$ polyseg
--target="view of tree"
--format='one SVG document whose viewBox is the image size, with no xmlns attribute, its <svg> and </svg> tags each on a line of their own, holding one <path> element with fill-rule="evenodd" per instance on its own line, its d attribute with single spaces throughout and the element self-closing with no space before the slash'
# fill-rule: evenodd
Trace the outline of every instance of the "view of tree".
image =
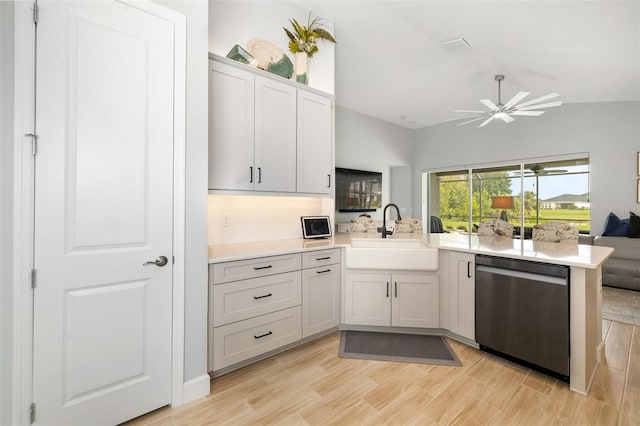
<svg viewBox="0 0 640 426">
<path fill-rule="evenodd" d="M 497 168 L 471 170 L 471 210 L 472 214 L 471 223 L 476 225 L 483 221 L 500 216 L 503 209 L 491 208 L 494 196 L 512 196 L 514 203 L 513 209 L 507 210 L 507 220 L 518 223 L 522 211 L 525 228 L 550 221 L 559 221 L 568 223 L 579 228 L 580 232 L 589 232 L 590 224 L 590 211 L 588 206 L 579 206 L 571 202 L 559 204 L 557 200 L 552 208 L 542 208 L 537 197 L 539 183 L 537 176 L 534 184 L 524 182 L 524 194 L 520 193 L 514 194 L 512 188 L 520 187 L 519 167 L 510 166 Z M 456 230 L 466 230 L 469 225 L 469 172 L 464 170 L 431 174 L 437 176 L 439 185 L 436 196 L 437 202 L 434 206 L 433 214 L 441 217 L 445 229 Z M 543 163 L 547 167 L 562 167 L 567 169 L 558 174 L 553 174 L 544 178 L 549 181 L 547 187 L 560 187 L 560 180 L 566 188 L 568 182 L 575 183 L 565 194 L 588 192 L 586 177 L 583 182 L 574 180 L 578 176 L 588 176 L 588 168 L 581 164 L 557 163 Z M 522 200 L 525 204 L 521 210 Z M 530 175 L 525 173 L 525 178 Z"/>
</svg>

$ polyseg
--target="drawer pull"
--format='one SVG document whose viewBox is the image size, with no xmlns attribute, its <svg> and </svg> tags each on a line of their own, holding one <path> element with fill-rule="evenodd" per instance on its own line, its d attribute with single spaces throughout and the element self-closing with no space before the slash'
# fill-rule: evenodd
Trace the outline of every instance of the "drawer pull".
<svg viewBox="0 0 640 426">
<path fill-rule="evenodd" d="M 328 273 L 326 272 L 331 272 L 331 269 L 325 269 L 327 270 L 317 271 L 316 272 L 317 274 Z"/>
<path fill-rule="evenodd" d="M 268 294 L 260 296 L 254 296 L 252 297 L 256 300 L 268 297 L 271 297 L 272 295 L 272 293 L 268 293 Z"/>
<path fill-rule="evenodd" d="M 332 258 L 329 256 L 326 257 L 316 258 L 317 261 L 326 260 L 328 260 Z"/>
<path fill-rule="evenodd" d="M 267 332 L 267 333 L 257 336 L 253 335 L 254 339 L 258 339 L 274 334 L 270 331 Z"/>
<path fill-rule="evenodd" d="M 257 270 L 261 270 L 268 269 L 272 268 L 272 265 L 268 265 L 266 266 L 259 267 L 255 267 L 252 269 Z"/>
</svg>

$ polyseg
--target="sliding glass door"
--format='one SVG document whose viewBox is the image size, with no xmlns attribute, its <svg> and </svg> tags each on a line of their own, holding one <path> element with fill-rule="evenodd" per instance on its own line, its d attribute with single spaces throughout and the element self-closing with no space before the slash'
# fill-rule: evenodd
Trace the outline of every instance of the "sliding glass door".
<svg viewBox="0 0 640 426">
<path fill-rule="evenodd" d="M 431 232 L 447 232 L 474 233 L 480 223 L 490 219 L 501 219 L 514 224 L 514 237 L 520 237 L 524 232 L 524 238 L 530 238 L 533 225 L 554 221 L 567 223 L 578 228 L 581 233 L 588 233 L 590 229 L 589 182 L 589 164 L 588 157 L 579 157 L 542 161 L 535 161 L 493 166 L 480 166 L 462 169 L 425 172 L 424 184 L 429 187 L 423 193 L 426 198 L 422 203 L 427 209 L 427 214 L 423 216 L 430 221 Z"/>
</svg>

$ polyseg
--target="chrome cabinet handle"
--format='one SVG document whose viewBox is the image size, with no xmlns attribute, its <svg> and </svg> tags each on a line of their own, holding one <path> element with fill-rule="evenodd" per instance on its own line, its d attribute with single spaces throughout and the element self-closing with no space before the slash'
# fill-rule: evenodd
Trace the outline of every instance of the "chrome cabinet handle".
<svg viewBox="0 0 640 426">
<path fill-rule="evenodd" d="M 144 263 L 143 262 L 143 266 L 151 265 L 155 265 L 161 267 L 165 266 L 168 262 L 168 258 L 164 256 L 160 256 L 154 261 L 148 261 Z"/>
</svg>

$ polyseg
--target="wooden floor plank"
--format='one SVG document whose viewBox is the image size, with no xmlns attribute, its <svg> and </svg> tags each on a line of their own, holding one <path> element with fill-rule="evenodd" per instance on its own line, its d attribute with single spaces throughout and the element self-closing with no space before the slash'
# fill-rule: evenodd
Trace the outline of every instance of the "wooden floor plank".
<svg viewBox="0 0 640 426">
<path fill-rule="evenodd" d="M 339 333 L 334 333 L 294 349 L 212 380 L 210 396 L 176 409 L 166 407 L 128 422 L 128 426 L 211 425 L 408 425 L 440 424 L 461 425 L 541 424 L 548 425 L 640 425 L 640 327 L 603 320 L 606 354 L 606 361 L 598 368 L 590 394 L 586 397 L 571 391 L 567 384 L 450 339 L 449 344 L 463 363 L 463 367 L 454 367 L 338 358 Z"/>
</svg>

